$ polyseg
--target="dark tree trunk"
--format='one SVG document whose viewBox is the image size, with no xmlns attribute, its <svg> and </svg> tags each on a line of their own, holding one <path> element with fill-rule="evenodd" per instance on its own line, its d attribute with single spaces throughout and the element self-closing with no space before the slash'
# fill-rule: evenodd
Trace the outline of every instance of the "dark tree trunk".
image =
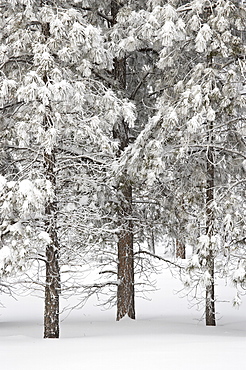
<svg viewBox="0 0 246 370">
<path fill-rule="evenodd" d="M 44 338 L 59 338 L 59 300 L 60 280 L 58 260 L 58 252 L 55 247 L 51 245 L 46 247 L 46 257 L 47 261 L 46 266 L 46 275 L 45 298 L 44 325 Z"/>
<path fill-rule="evenodd" d="M 51 242 L 46 247 L 46 273 L 45 296 L 44 319 L 44 338 L 59 338 L 59 296 L 61 284 L 60 283 L 59 256 L 59 245 L 57 233 L 57 204 L 55 196 L 56 184 L 55 163 L 56 159 L 54 149 L 48 152 L 45 148 L 44 153 L 44 164 L 46 181 L 47 180 L 51 182 L 54 193 L 54 198 L 47 199 L 45 210 L 45 226 Z M 52 117 L 47 113 L 50 111 L 50 107 L 46 106 L 47 112 L 44 116 L 43 122 L 43 126 L 46 131 L 53 126 Z M 46 41 L 50 36 L 50 23 L 42 23 L 42 31 Z M 47 74 L 45 71 L 43 78 L 44 83 L 47 84 L 48 80 Z M 41 5 L 45 5 L 47 1 L 43 0 Z"/>
<path fill-rule="evenodd" d="M 209 238 L 209 248 L 206 259 L 206 264 L 207 270 L 210 276 L 210 283 L 206 287 L 206 326 L 216 326 L 215 313 L 215 303 L 214 280 L 214 255 L 213 246 L 211 242 L 211 238 L 214 233 L 214 212 L 213 208 L 214 194 L 214 180 L 215 176 L 214 159 L 214 151 L 211 145 L 213 142 L 213 125 L 211 122 L 209 129 L 209 139 L 210 145 L 207 152 L 207 172 L 206 195 L 206 234 Z"/>
<path fill-rule="evenodd" d="M 121 179 L 118 188 L 120 203 L 118 210 L 118 220 L 120 231 L 118 237 L 118 241 L 117 245 L 118 251 L 118 268 L 117 275 L 119 283 L 117 290 L 117 320 L 119 320 L 126 315 L 135 320 L 134 286 L 134 260 L 133 241 L 132 208 L 132 187 L 127 178 L 124 174 Z M 129 145 L 129 129 L 127 123 L 123 120 L 116 124 L 113 130 L 114 138 L 118 140 L 119 146 L 118 156 L 120 156 L 122 151 Z M 115 59 L 114 64 L 114 77 L 119 83 L 123 91 L 126 89 L 126 58 L 121 59 Z M 118 1 L 111 1 L 111 5 L 112 25 L 116 24 L 117 20 L 116 19 L 120 6 Z"/>
<path fill-rule="evenodd" d="M 185 246 L 183 242 L 177 239 L 176 242 L 176 258 L 178 258 L 185 259 L 186 257 L 186 253 Z"/>
<path fill-rule="evenodd" d="M 211 282 L 206 288 L 206 326 L 216 326 L 215 311 L 215 301 L 214 280 L 214 258 L 212 250 L 210 250 L 208 255 L 207 258 L 207 268 L 209 273 L 211 277 Z"/>
<path fill-rule="evenodd" d="M 118 280 L 120 283 L 117 290 L 117 320 L 119 320 L 127 314 L 131 319 L 135 319 L 134 289 L 134 265 L 133 242 L 133 237 L 131 216 L 132 208 L 131 206 L 132 202 L 132 186 L 125 184 L 123 184 L 120 190 L 123 197 L 118 215 L 120 219 L 120 227 L 121 229 L 118 240 Z"/>
<path fill-rule="evenodd" d="M 59 302 L 60 282 L 59 259 L 59 244 L 57 234 L 57 227 L 56 223 L 57 211 L 56 199 L 49 199 L 46 204 L 45 211 L 45 221 L 46 231 L 50 238 L 50 244 L 46 246 L 46 274 L 45 297 L 44 326 L 44 338 L 59 338 Z M 54 170 L 55 160 L 55 156 L 54 152 L 49 153 L 45 152 L 44 155 L 46 179 L 50 181 L 54 190 L 56 185 L 56 180 Z M 47 120 L 46 116 L 44 120 Z"/>
<path fill-rule="evenodd" d="M 208 133 L 207 137 L 208 141 L 208 146 L 206 162 L 207 177 L 206 190 L 206 234 L 209 238 L 209 243 L 206 260 L 206 266 L 210 277 L 210 281 L 206 288 L 206 307 L 205 311 L 206 317 L 206 326 L 216 326 L 215 311 L 215 304 L 214 271 L 214 252 L 213 245 L 211 239 L 214 234 L 214 194 L 215 173 L 214 160 L 215 162 L 213 145 L 214 139 L 214 125 L 211 121 L 208 126 Z M 212 55 L 209 55 L 207 61 L 209 66 L 212 67 L 213 62 Z"/>
</svg>

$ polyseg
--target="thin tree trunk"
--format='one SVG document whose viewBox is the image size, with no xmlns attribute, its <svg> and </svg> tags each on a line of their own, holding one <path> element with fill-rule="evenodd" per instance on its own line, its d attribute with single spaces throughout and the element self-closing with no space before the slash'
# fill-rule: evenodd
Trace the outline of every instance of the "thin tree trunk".
<svg viewBox="0 0 246 370">
<path fill-rule="evenodd" d="M 185 246 L 183 242 L 177 239 L 176 240 L 176 258 L 178 258 L 185 259 L 186 257 L 186 253 Z"/>
<path fill-rule="evenodd" d="M 132 208 L 132 187 L 127 178 L 127 176 L 123 175 L 118 188 L 120 203 L 118 210 L 118 216 L 120 231 L 118 238 L 117 248 L 118 250 L 118 268 L 117 275 L 119 283 L 117 290 L 117 319 L 118 321 L 126 315 L 135 320 L 134 286 L 134 260 L 133 241 Z M 119 143 L 119 147 L 118 156 L 120 156 L 122 151 L 129 145 L 129 131 L 127 123 L 123 120 L 116 124 L 113 131 L 114 137 Z M 124 58 L 114 60 L 114 77 L 119 83 L 123 91 L 126 89 L 126 59 Z M 111 1 L 111 5 L 112 25 L 116 24 L 117 20 L 116 19 L 120 6 L 118 1 Z"/>
<path fill-rule="evenodd" d="M 48 199 L 45 209 L 45 220 L 46 232 L 48 233 L 50 240 L 50 244 L 46 246 L 46 274 L 45 297 L 44 322 L 44 338 L 59 338 L 59 304 L 60 282 L 59 259 L 59 244 L 57 234 L 57 227 L 56 223 L 57 211 L 56 199 Z M 50 181 L 54 190 L 56 185 L 56 180 L 54 171 L 55 159 L 55 155 L 53 151 L 50 154 L 45 151 L 44 156 L 46 175 L 46 179 Z"/>
<path fill-rule="evenodd" d="M 216 326 L 215 313 L 215 302 L 214 279 L 214 253 L 212 244 L 211 239 L 214 233 L 214 213 L 213 209 L 214 193 L 214 179 L 215 175 L 214 160 L 214 151 L 211 145 L 213 142 L 213 125 L 211 122 L 209 129 L 209 137 L 210 145 L 207 152 L 207 172 L 206 195 L 206 234 L 209 238 L 209 248 L 206 259 L 206 264 L 207 270 L 210 276 L 210 281 L 206 288 L 206 326 Z"/>
<path fill-rule="evenodd" d="M 45 296 L 44 319 L 44 338 L 59 338 L 59 296 L 61 284 L 60 283 L 59 256 L 59 245 L 57 233 L 57 206 L 56 199 L 50 198 L 46 201 L 45 214 L 45 226 L 51 242 L 46 247 L 46 273 Z M 51 152 L 45 149 L 44 152 L 44 163 L 46 180 L 51 182 L 54 193 L 56 188 L 56 175 L 54 170 L 55 166 L 55 153 L 53 148 Z M 43 126 L 46 131 L 53 126 L 52 120 L 48 113 L 45 113 L 43 121 Z M 42 26 L 42 31 L 47 41 L 50 36 L 50 24 L 45 22 Z M 43 78 L 44 83 L 47 84 L 48 80 L 47 74 L 45 71 Z M 48 112 L 51 108 L 47 106 L 46 108 Z M 45 2 L 41 4 L 45 6 L 46 0 Z"/>
<path fill-rule="evenodd" d="M 213 144 L 214 140 L 214 125 L 212 121 L 208 124 L 208 133 L 207 137 L 208 141 L 208 146 L 206 162 L 207 177 L 206 188 L 206 234 L 209 239 L 209 244 L 207 253 L 206 262 L 207 271 L 210 277 L 210 280 L 206 287 L 206 307 L 205 311 L 206 319 L 206 326 L 216 326 L 215 311 L 215 299 L 214 278 L 215 280 L 214 271 L 214 254 L 213 245 L 211 240 L 214 234 L 214 185 L 215 181 L 214 152 Z M 212 67 L 213 61 L 211 53 L 207 60 L 209 67 Z"/>
<path fill-rule="evenodd" d="M 59 272 L 58 257 L 58 252 L 55 247 L 51 245 L 46 248 L 46 257 L 47 261 L 46 266 L 46 275 L 45 298 L 44 325 L 44 338 L 59 338 L 59 294 L 60 286 L 59 282 L 60 278 Z"/>
<path fill-rule="evenodd" d="M 127 314 L 131 319 L 135 319 L 134 287 L 134 266 L 133 243 L 133 237 L 131 216 L 132 208 L 131 206 L 132 202 L 132 186 L 125 184 L 122 185 L 121 192 L 124 198 L 121 203 L 121 207 L 120 211 L 118 215 L 120 217 L 121 229 L 118 241 L 118 280 L 120 283 L 117 290 L 117 322 Z"/>
</svg>

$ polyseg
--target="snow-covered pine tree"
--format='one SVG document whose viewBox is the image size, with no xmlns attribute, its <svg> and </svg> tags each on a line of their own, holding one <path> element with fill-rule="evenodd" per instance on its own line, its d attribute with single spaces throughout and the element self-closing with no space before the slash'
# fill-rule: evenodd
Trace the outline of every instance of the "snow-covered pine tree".
<svg viewBox="0 0 246 370">
<path fill-rule="evenodd" d="M 129 98 L 136 102 L 138 114 L 137 124 L 133 127 L 131 127 L 135 117 L 132 113 L 131 104 L 126 102 L 124 107 L 126 119 L 117 121 L 113 129 L 113 134 L 118 143 L 119 147 L 117 154 L 118 160 L 136 134 L 144 125 L 143 117 L 147 115 L 143 113 L 145 105 L 142 104 L 143 92 L 147 90 L 146 78 L 149 74 L 145 69 L 149 57 L 145 56 L 146 51 L 139 51 L 135 49 L 125 49 L 120 45 L 120 41 L 127 35 L 131 33 L 131 29 L 135 27 L 135 19 L 124 25 L 124 14 L 128 15 L 132 13 L 137 13 L 134 10 L 146 7 L 145 2 L 138 3 L 131 1 L 120 3 L 116 1 L 110 1 L 101 5 L 99 13 L 95 2 L 91 8 L 88 8 L 88 16 L 93 16 L 96 23 L 95 14 L 102 20 L 108 20 L 101 23 L 108 41 L 108 45 L 114 56 L 114 67 L 112 71 L 105 71 L 99 75 L 116 91 L 119 96 L 123 96 L 124 99 Z M 134 319 L 135 314 L 134 301 L 134 274 L 133 251 L 133 232 L 139 228 L 139 221 L 135 225 L 136 215 L 136 207 L 133 206 L 132 201 L 133 191 L 132 186 L 125 173 L 121 173 L 117 178 L 111 171 L 110 185 L 112 190 L 112 198 L 110 214 L 113 219 L 117 215 L 114 226 L 116 231 L 118 263 L 117 261 L 118 280 L 123 282 L 118 286 L 117 299 L 117 318 L 118 320 L 126 314 Z M 134 208 L 134 223 L 133 220 L 133 208 Z"/>
<path fill-rule="evenodd" d="M 43 261 L 46 267 L 45 292 L 44 336 L 51 338 L 59 336 L 59 296 L 63 288 L 63 281 L 60 274 L 62 265 L 69 267 L 69 261 L 74 261 L 70 253 L 74 250 L 69 243 L 76 246 L 75 250 L 81 255 L 82 242 L 89 236 L 93 239 L 94 216 L 99 220 L 98 213 L 95 209 L 97 187 L 96 176 L 90 177 L 93 170 L 90 164 L 104 167 L 112 157 L 116 147 L 112 137 L 112 129 L 115 121 L 124 119 L 125 112 L 123 108 L 126 102 L 121 100 L 100 81 L 93 78 L 91 72 L 102 69 L 113 70 L 113 56 L 105 43 L 101 30 L 86 21 L 87 10 L 77 8 L 77 1 L 66 4 L 61 2 L 19 0 L 2 4 L 1 9 L 1 43 L 0 47 L 1 67 L 1 113 L 7 124 L 7 150 L 11 152 L 18 166 L 14 183 L 1 178 L 2 213 L 1 220 L 2 229 L 10 224 L 16 225 L 7 227 L 11 235 L 4 239 L 2 248 L 3 274 L 9 269 L 10 264 L 20 266 L 20 258 L 4 251 L 16 249 L 20 255 L 18 238 L 24 247 L 21 253 L 25 257 L 23 263 L 28 259 Z M 77 220 L 85 223 L 78 228 Z M 68 188 L 71 196 L 67 199 Z"/>
<path fill-rule="evenodd" d="M 111 1 L 111 26 L 108 32 L 108 39 L 115 56 L 114 63 L 114 77 L 118 83 L 118 87 L 122 96 L 129 97 L 136 104 L 137 118 L 134 127 L 131 127 L 131 119 L 130 114 L 127 121 L 117 122 L 114 128 L 114 136 L 118 139 L 120 148 L 118 155 L 118 162 L 125 151 L 136 138 L 138 134 L 143 128 L 148 120 L 148 116 L 154 107 L 152 96 L 154 81 L 158 79 L 159 74 L 154 62 L 157 54 L 150 40 L 146 44 L 146 37 L 141 37 L 147 12 L 147 2 L 143 1 L 139 2 L 129 1 L 122 3 Z M 151 202 L 145 198 L 144 190 L 136 186 L 135 181 L 130 181 L 125 170 L 115 176 L 115 172 L 111 173 L 118 190 L 116 195 L 118 206 L 112 207 L 118 214 L 118 227 L 121 231 L 118 237 L 118 280 L 124 282 L 118 287 L 117 302 L 118 310 L 117 319 L 121 318 L 126 314 L 134 318 L 134 276 L 138 272 L 134 270 L 134 246 L 147 239 L 153 247 L 154 236 L 152 223 L 154 216 L 147 208 L 151 209 Z M 147 213 L 150 216 L 148 222 L 146 217 Z M 142 263 L 135 263 L 135 265 L 142 266 Z M 138 252 L 135 257 L 139 258 Z M 133 233 L 135 236 L 133 244 Z M 155 70 L 155 75 L 152 70 Z"/>
<path fill-rule="evenodd" d="M 164 79 L 160 70 L 155 66 L 160 48 L 160 43 L 155 42 L 157 27 L 159 24 L 153 17 L 149 23 L 150 12 L 147 10 L 151 5 L 144 1 L 140 2 L 128 1 L 124 4 L 118 4 L 118 2 L 111 2 L 111 7 L 114 11 L 115 16 L 112 17 L 112 11 L 108 15 L 111 26 L 108 33 L 108 39 L 115 56 L 115 63 L 114 76 L 120 83 L 118 87 L 123 86 L 124 88 L 123 95 L 131 98 L 137 106 L 137 119 L 133 129 L 129 127 L 128 122 L 122 122 L 115 127 L 114 131 L 120 143 L 121 149 L 120 156 L 133 140 L 135 140 L 138 134 L 145 126 L 149 116 L 154 110 L 154 102 L 159 93 L 155 91 L 162 83 Z M 129 222 L 129 228 L 135 236 L 135 245 L 139 245 L 139 241 L 143 242 L 147 240 L 149 247 L 153 250 L 155 243 L 157 229 L 161 230 L 158 237 L 163 234 L 163 230 L 160 226 L 159 210 L 161 207 L 156 199 L 153 201 L 146 197 L 146 191 L 138 186 L 134 180 L 129 181 L 124 171 L 115 175 L 115 182 L 122 185 L 127 182 L 126 193 L 127 197 L 124 197 L 122 189 L 116 197 L 120 206 L 119 223 L 127 225 Z M 126 281 L 126 277 L 133 282 L 134 278 L 134 274 L 132 262 L 133 245 L 132 236 L 128 240 L 132 246 L 129 261 L 131 263 L 123 263 L 119 262 L 118 268 L 119 275 L 117 279 Z M 118 242 L 118 251 L 120 251 L 120 258 L 117 259 L 124 262 L 126 253 Z M 133 291 L 131 295 L 126 295 L 127 299 L 124 305 L 124 311 L 126 312 L 129 305 L 128 301 L 133 302 Z M 124 300 L 119 293 L 124 285 L 118 287 L 118 307 Z M 119 211 L 119 207 L 113 207 L 114 210 Z M 142 256 L 141 261 L 137 266 L 142 266 Z M 122 289 L 122 293 L 128 290 Z M 133 217 L 135 222 L 130 221 Z M 136 256 L 140 255 L 138 250 Z M 120 238 L 123 241 L 128 239 Z M 130 287 L 134 284 L 130 282 Z"/>
<path fill-rule="evenodd" d="M 157 65 L 164 75 L 160 85 L 161 94 L 156 105 L 156 115 L 150 119 L 149 123 L 139 136 L 131 149 L 127 151 L 122 159 L 122 168 L 126 168 L 132 179 L 138 179 L 153 189 L 161 186 L 164 190 L 163 207 L 166 211 L 163 217 L 171 232 L 175 227 L 172 218 L 180 223 L 183 236 L 187 244 L 193 245 L 194 253 L 188 265 L 188 269 L 191 274 L 191 285 L 203 284 L 206 292 L 206 325 L 215 325 L 215 305 L 214 286 L 215 272 L 226 272 L 231 249 L 236 250 L 240 233 L 244 238 L 245 232 L 245 209 L 239 214 L 239 205 L 243 198 L 244 176 L 242 169 L 245 156 L 245 120 L 243 87 L 245 70 L 244 54 L 245 46 L 242 40 L 242 33 L 245 29 L 245 8 L 230 1 L 204 1 L 186 3 L 180 6 L 170 1 L 164 4 L 153 1 L 148 2 L 153 9 L 144 16 L 155 25 L 148 40 L 158 48 L 159 60 Z M 225 243 L 225 234 L 222 226 L 228 220 L 237 227 L 226 235 L 230 242 Z M 132 34 L 133 38 L 138 38 L 137 34 Z"/>
<path fill-rule="evenodd" d="M 135 320 L 135 309 L 134 278 L 134 261 L 133 238 L 132 209 L 132 186 L 127 175 L 123 174 L 117 181 L 117 190 L 119 201 L 117 213 L 118 215 L 118 235 L 117 250 L 118 254 L 117 265 L 117 279 L 119 283 L 117 290 L 117 320 L 121 319 L 126 315 Z M 118 158 L 124 150 L 129 144 L 129 126 L 127 121 L 121 120 L 114 125 L 113 132 L 114 138 L 118 141 L 119 145 Z M 127 85 L 127 81 L 126 74 L 127 74 L 126 59 L 125 55 L 114 58 L 114 77 L 119 84 L 120 88 L 124 91 Z M 121 5 L 116 1 L 112 1 L 111 5 L 112 27 L 117 23 L 117 16 Z"/>
</svg>

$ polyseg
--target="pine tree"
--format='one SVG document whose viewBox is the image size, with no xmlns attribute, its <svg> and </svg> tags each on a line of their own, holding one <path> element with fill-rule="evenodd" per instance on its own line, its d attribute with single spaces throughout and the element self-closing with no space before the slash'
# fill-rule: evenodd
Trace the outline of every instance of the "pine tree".
<svg viewBox="0 0 246 370">
<path fill-rule="evenodd" d="M 113 57 L 106 45 L 101 30 L 88 23 L 83 15 L 88 11 L 57 1 L 55 9 L 49 1 L 17 1 L 1 7 L 1 16 L 3 27 L 1 42 L 1 85 L 2 113 L 9 126 L 7 146 L 19 165 L 14 184 L 10 184 L 3 178 L 1 183 L 3 187 L 2 222 L 3 228 L 11 217 L 7 210 L 11 208 L 15 227 L 9 227 L 13 239 L 19 238 L 25 247 L 24 255 L 28 255 L 28 259 L 44 261 L 46 266 L 45 293 L 44 336 L 50 338 L 59 337 L 59 296 L 64 288 L 60 270 L 62 266 L 69 266 L 69 262 L 81 259 L 83 247 L 82 241 L 98 239 L 101 231 L 96 232 L 94 227 L 99 215 L 95 208 L 95 201 L 98 185 L 95 181 L 94 167 L 106 167 L 105 157 L 112 158 L 117 147 L 112 136 L 112 129 L 115 121 L 125 119 L 123 106 L 127 103 L 121 100 L 97 78 L 92 78 L 92 69 L 95 73 L 103 69 L 113 70 Z M 14 261 L 4 256 L 4 275 L 10 263 L 20 264 L 19 257 Z M 69 211 L 75 222 L 83 220 L 84 225 L 69 227 Z M 78 203 L 78 188 L 83 188 L 82 195 L 87 199 Z M 71 198 L 65 199 L 67 188 L 70 188 Z M 77 212 L 70 210 L 79 203 Z M 11 241 L 5 238 L 6 249 Z M 63 237 L 69 228 L 69 238 Z M 64 187 L 66 177 L 70 183 Z M 70 244 L 76 245 L 75 250 L 71 248 Z M 10 115 L 4 115 L 9 108 Z M 84 235 L 80 232 L 84 227 Z"/>
<path fill-rule="evenodd" d="M 188 269 L 192 274 L 192 284 L 203 283 L 206 293 L 206 325 L 215 325 L 215 296 L 214 291 L 215 271 L 221 270 L 223 255 L 228 256 L 228 249 L 223 247 L 223 235 L 221 228 L 228 205 L 220 202 L 220 198 L 233 199 L 235 209 L 241 196 L 236 198 L 235 187 L 243 185 L 239 180 L 241 171 L 235 167 L 235 160 L 242 164 L 244 156 L 243 134 L 244 126 L 244 97 L 241 92 L 244 79 L 244 62 L 242 58 L 245 48 L 240 34 L 245 22 L 245 9 L 228 1 L 199 2 L 194 1 L 175 7 L 170 3 L 157 5 L 152 2 L 152 11 L 144 15 L 150 19 L 156 19 L 154 38 L 159 57 L 157 65 L 164 73 L 165 80 L 161 81 L 160 94 L 156 104 L 157 112 L 140 134 L 132 148 L 127 151 L 122 161 L 122 168 L 126 168 L 132 179 L 137 178 L 151 188 L 160 188 L 164 190 L 163 206 L 165 210 L 164 221 L 171 233 L 175 230 L 175 220 L 181 225 L 180 229 L 187 243 L 194 246 L 194 255 L 190 261 Z M 229 214 L 236 224 L 239 216 L 234 212 Z M 244 233 L 244 222 L 240 219 L 240 230 Z M 238 178 L 233 186 L 233 175 Z M 195 268 L 198 278 L 193 273 Z"/>
<path fill-rule="evenodd" d="M 117 320 L 121 319 L 126 315 L 135 320 L 134 287 L 134 261 L 133 238 L 132 211 L 132 187 L 127 177 L 123 174 L 119 180 L 118 178 L 118 192 L 120 200 L 118 208 L 118 220 L 120 230 L 117 244 L 118 258 L 117 276 L 119 283 L 117 291 Z M 119 122 L 117 122 L 113 129 L 114 138 L 119 141 L 119 149 L 118 156 L 120 156 L 122 151 L 129 145 L 129 129 L 128 124 L 124 119 Z M 121 88 L 124 90 L 126 89 L 126 75 L 127 71 L 126 66 L 126 57 L 114 58 L 114 77 L 118 82 Z M 120 6 L 117 1 L 112 1 L 111 6 L 112 26 L 117 23 L 117 17 Z"/>
</svg>

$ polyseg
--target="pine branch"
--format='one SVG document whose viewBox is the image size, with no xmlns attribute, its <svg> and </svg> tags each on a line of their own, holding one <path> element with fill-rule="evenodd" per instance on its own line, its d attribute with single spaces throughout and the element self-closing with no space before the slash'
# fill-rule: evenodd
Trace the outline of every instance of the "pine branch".
<svg viewBox="0 0 246 370">
<path fill-rule="evenodd" d="M 0 66 L 0 70 L 1 69 L 7 65 L 7 64 L 12 63 L 24 63 L 31 64 L 33 63 L 32 58 L 33 60 L 33 55 L 29 54 L 24 54 L 26 55 L 20 55 L 15 57 L 13 56 L 11 57 Z"/>
<path fill-rule="evenodd" d="M 138 84 L 135 89 L 132 93 L 130 97 L 131 100 L 134 100 L 136 95 L 138 91 L 141 87 L 147 77 L 150 73 L 150 71 L 148 71 L 148 73 L 147 71 L 141 80 Z"/>
<path fill-rule="evenodd" d="M 223 152 L 234 154 L 235 154 L 246 159 L 246 154 L 243 153 L 236 150 L 230 149 L 224 147 L 218 146 L 220 145 L 213 144 L 212 147 L 216 150 L 221 150 Z M 206 144 L 201 145 L 203 144 L 189 145 L 189 147 L 196 147 L 207 148 L 209 144 L 209 142 L 206 146 Z"/>
<path fill-rule="evenodd" d="M 102 271 L 98 273 L 101 274 L 106 274 L 104 273 L 111 274 L 117 274 L 117 272 L 115 271 L 109 270 L 105 270 L 107 271 Z"/>
<path fill-rule="evenodd" d="M 222 194 L 218 200 L 218 203 L 222 201 L 232 189 L 240 185 L 245 183 L 246 185 L 246 179 L 241 179 L 243 180 L 240 180 L 236 182 L 228 188 L 224 194 Z"/>
<path fill-rule="evenodd" d="M 82 159 L 80 160 L 88 161 L 95 164 L 101 165 L 105 165 L 106 163 L 105 161 L 98 159 L 94 158 L 88 154 L 83 154 L 79 148 L 69 147 L 68 147 L 64 145 L 58 148 L 58 150 L 59 150 L 70 154 L 74 156 L 72 157 L 73 159 L 75 155 L 77 159 Z"/>
<path fill-rule="evenodd" d="M 165 262 L 179 268 L 180 269 L 184 269 L 184 267 L 177 264 L 160 256 L 159 256 L 148 251 L 146 251 L 140 250 L 142 251 L 138 251 L 134 253 L 135 255 L 140 254 L 146 254 L 152 257 Z"/>
<path fill-rule="evenodd" d="M 96 8 L 90 7 L 85 7 L 82 5 L 82 1 L 81 3 L 79 3 L 73 4 L 75 3 L 69 4 L 69 5 L 77 9 L 85 11 L 94 12 L 99 16 L 104 19 L 111 23 L 112 25 L 113 21 L 113 18 L 110 16 L 103 13 Z"/>
<path fill-rule="evenodd" d="M 109 282 L 101 283 L 95 283 L 84 285 L 83 284 L 79 285 L 74 285 L 70 288 L 63 288 L 63 292 L 64 290 L 67 291 L 77 289 L 82 289 L 90 291 L 87 293 L 93 295 L 95 292 L 94 288 L 95 289 L 101 289 L 108 286 L 117 286 L 119 285 L 118 281 L 111 281 L 113 282 L 107 281 Z"/>
<path fill-rule="evenodd" d="M 24 101 L 20 101 L 18 102 L 14 102 L 8 103 L 2 107 L 0 107 L 0 111 L 3 111 L 9 108 L 11 108 L 17 106 L 17 107 L 23 105 L 24 103 Z"/>
</svg>

